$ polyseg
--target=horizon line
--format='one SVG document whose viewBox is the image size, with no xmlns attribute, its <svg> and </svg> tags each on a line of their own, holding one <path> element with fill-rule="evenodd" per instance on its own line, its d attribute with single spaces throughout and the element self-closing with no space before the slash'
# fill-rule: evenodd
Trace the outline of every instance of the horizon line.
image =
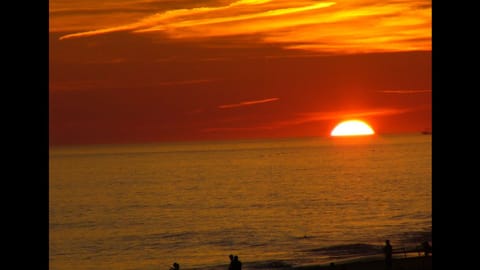
<svg viewBox="0 0 480 270">
<path fill-rule="evenodd" d="M 335 139 L 348 137 L 347 138 L 371 137 L 403 135 L 425 135 L 423 129 L 418 131 L 390 132 L 380 132 L 382 133 L 375 132 L 374 134 L 365 136 L 330 136 L 329 134 L 321 135 L 288 136 L 268 136 L 248 137 L 213 139 L 209 138 L 197 139 L 169 139 L 149 140 L 134 142 L 136 141 L 128 142 L 83 143 L 71 143 L 49 144 L 49 150 L 56 148 L 83 147 L 91 147 L 114 146 L 125 145 L 123 146 L 132 145 L 146 145 L 161 144 L 204 143 L 243 141 L 268 140 L 302 139 L 315 138 L 330 138 Z"/>
</svg>

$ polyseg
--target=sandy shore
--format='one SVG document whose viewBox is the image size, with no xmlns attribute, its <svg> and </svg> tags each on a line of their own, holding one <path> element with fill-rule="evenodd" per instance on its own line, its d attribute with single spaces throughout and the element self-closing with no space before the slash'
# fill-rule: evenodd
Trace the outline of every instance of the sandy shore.
<svg viewBox="0 0 480 270">
<path fill-rule="evenodd" d="M 386 269 L 384 260 L 370 260 L 368 261 L 363 261 L 341 262 L 335 263 L 335 266 L 326 265 L 310 266 L 296 267 L 295 270 L 330 270 L 334 269 L 345 270 L 384 270 Z M 401 258 L 397 258 L 393 260 L 393 266 L 391 270 L 432 270 L 432 256 L 425 257 L 419 256 L 420 257 Z"/>
</svg>

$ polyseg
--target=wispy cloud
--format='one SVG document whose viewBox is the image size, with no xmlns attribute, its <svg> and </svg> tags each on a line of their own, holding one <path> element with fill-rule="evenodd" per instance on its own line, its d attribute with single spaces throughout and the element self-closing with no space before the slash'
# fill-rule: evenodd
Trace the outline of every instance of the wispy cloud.
<svg viewBox="0 0 480 270">
<path fill-rule="evenodd" d="M 131 31 L 135 30 L 138 32 L 142 32 L 160 30 L 166 30 L 190 25 L 193 26 L 196 24 L 208 24 L 204 21 L 209 20 L 213 23 L 221 22 L 221 17 L 215 16 L 216 13 L 221 13 L 222 11 L 235 10 L 240 6 L 247 6 L 261 4 L 272 0 L 240 0 L 225 6 L 216 7 L 202 7 L 186 9 L 174 9 L 148 16 L 134 23 L 126 24 L 118 26 L 71 34 L 63 36 L 59 39 L 64 39 L 78 37 L 82 37 L 124 31 Z M 214 17 L 206 20 L 201 18 L 208 14 Z M 161 29 L 157 29 L 154 27 L 164 27 Z M 227 17 L 223 17 L 225 21 Z M 195 19 L 189 19 L 191 18 L 197 18 Z"/>
<path fill-rule="evenodd" d="M 382 90 L 384 91 L 379 91 L 377 92 L 388 94 L 417 94 L 432 93 L 432 90 Z"/>
<path fill-rule="evenodd" d="M 156 85 L 178 85 L 195 84 L 199 84 L 208 83 L 214 81 L 216 81 L 212 79 L 198 79 L 194 80 L 190 80 L 174 81 L 168 81 L 160 82 Z"/>
<path fill-rule="evenodd" d="M 267 125 L 263 126 L 259 126 L 241 127 L 214 127 L 201 129 L 202 132 L 207 132 L 205 133 L 212 132 L 226 131 L 229 132 L 247 131 L 260 130 L 269 130 L 274 129 L 274 127 Z"/>
<path fill-rule="evenodd" d="M 201 131 L 206 132 L 229 131 L 267 130 L 271 130 L 313 122 L 332 120 L 339 120 L 356 118 L 371 117 L 373 116 L 378 117 L 401 114 L 424 109 L 423 107 L 419 107 L 415 108 L 384 108 L 375 110 L 359 111 L 342 111 L 320 112 L 313 112 L 297 114 L 297 116 L 287 120 L 274 122 L 255 126 L 233 127 L 218 127 L 206 128 Z"/>
<path fill-rule="evenodd" d="M 273 123 L 272 127 L 273 126 L 277 128 L 286 126 L 304 124 L 304 123 L 320 121 L 333 120 L 339 120 L 346 119 L 367 117 L 376 116 L 385 116 L 390 115 L 401 114 L 413 111 L 419 108 L 383 108 L 383 109 L 360 111 L 343 111 L 321 112 L 313 112 L 298 114 L 297 118 L 289 120 Z"/>
<path fill-rule="evenodd" d="M 241 35 L 256 35 L 259 42 L 276 43 L 286 48 L 338 53 L 425 50 L 431 50 L 431 0 L 395 0 L 377 1 L 367 0 L 349 1 L 345 0 L 331 1 L 316 1 L 310 0 L 294 1 L 280 0 L 276 1 L 266 0 L 241 0 L 222 5 L 216 1 L 212 1 L 210 5 L 199 7 L 166 10 L 143 18 L 134 22 L 64 35 L 61 39 L 90 36 L 122 31 L 154 34 L 161 33 L 173 39 L 197 39 L 215 37 L 235 37 Z"/>
<path fill-rule="evenodd" d="M 75 90 L 98 89 L 108 89 L 117 88 L 120 86 L 113 84 L 107 80 L 85 80 L 83 81 L 54 82 L 50 83 L 50 89 L 53 91 L 68 91 Z M 166 87 L 170 86 L 181 85 L 200 84 L 209 83 L 215 81 L 215 79 L 193 79 L 191 80 L 165 81 L 156 82 L 140 81 L 135 84 L 135 86 L 140 87 L 147 87 L 151 88 L 156 87 Z"/>
<path fill-rule="evenodd" d="M 248 106 L 265 103 L 271 102 L 279 100 L 279 98 L 274 97 L 276 98 L 271 98 L 259 100 L 244 101 L 239 103 L 222 105 L 218 106 L 218 108 L 223 109 L 233 108 L 237 107 Z"/>
</svg>

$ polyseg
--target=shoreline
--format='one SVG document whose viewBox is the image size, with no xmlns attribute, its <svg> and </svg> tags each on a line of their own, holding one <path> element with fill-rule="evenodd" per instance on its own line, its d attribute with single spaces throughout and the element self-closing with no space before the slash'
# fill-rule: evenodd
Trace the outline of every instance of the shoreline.
<svg viewBox="0 0 480 270">
<path fill-rule="evenodd" d="M 315 265 L 293 267 L 293 269 L 298 270 L 330 270 L 334 269 L 349 270 L 382 270 L 386 269 L 384 260 L 376 258 L 377 259 L 360 259 L 347 261 L 343 261 L 333 262 L 334 266 L 329 264 Z M 397 258 L 393 258 L 393 264 L 391 270 L 432 270 L 432 256 L 415 256 L 417 257 Z"/>
</svg>

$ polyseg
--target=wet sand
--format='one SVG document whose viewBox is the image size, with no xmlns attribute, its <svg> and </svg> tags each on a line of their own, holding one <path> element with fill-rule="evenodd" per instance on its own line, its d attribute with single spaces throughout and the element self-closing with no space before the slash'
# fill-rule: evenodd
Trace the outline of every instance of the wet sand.
<svg viewBox="0 0 480 270">
<path fill-rule="evenodd" d="M 340 262 L 336 263 L 333 267 L 327 264 L 327 265 L 308 266 L 296 267 L 295 270 L 330 270 L 334 269 L 343 270 L 386 270 L 386 266 L 384 260 L 371 260 L 367 261 L 359 260 L 360 261 L 344 262 Z M 393 265 L 391 270 L 432 270 L 432 256 L 425 257 L 421 256 L 417 257 L 403 258 L 397 258 L 393 259 Z"/>
</svg>

